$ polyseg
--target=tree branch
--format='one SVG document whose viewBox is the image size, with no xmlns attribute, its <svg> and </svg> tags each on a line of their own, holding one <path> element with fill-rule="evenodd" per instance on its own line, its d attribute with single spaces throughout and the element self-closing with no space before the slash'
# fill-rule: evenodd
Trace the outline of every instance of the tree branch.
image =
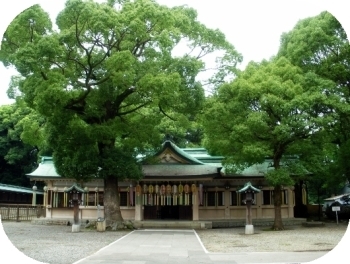
<svg viewBox="0 0 350 264">
<path fill-rule="evenodd" d="M 135 108 L 131 109 L 131 110 L 119 113 L 118 114 L 119 117 L 123 116 L 136 111 L 141 108 L 147 105 L 149 102 L 142 104 L 138 106 Z"/>
<path fill-rule="evenodd" d="M 162 115 L 163 114 L 170 119 L 174 121 L 178 121 L 177 120 L 171 117 L 167 114 L 165 112 L 162 108 L 160 104 L 158 105 L 160 112 L 161 110 Z"/>
</svg>

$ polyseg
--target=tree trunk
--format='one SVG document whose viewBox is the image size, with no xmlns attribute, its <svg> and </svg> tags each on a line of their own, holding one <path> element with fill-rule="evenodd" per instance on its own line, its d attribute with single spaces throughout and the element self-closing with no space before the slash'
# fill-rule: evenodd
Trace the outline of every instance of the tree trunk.
<svg viewBox="0 0 350 264">
<path fill-rule="evenodd" d="M 281 206 L 282 200 L 281 186 L 279 185 L 274 187 L 274 196 L 273 194 L 274 199 L 274 204 L 275 214 L 274 223 L 272 227 L 273 230 L 283 230 L 284 228 L 282 220 Z"/>
<path fill-rule="evenodd" d="M 113 176 L 109 176 L 105 178 L 104 183 L 104 214 L 106 222 L 106 226 L 112 226 L 119 223 L 123 222 L 123 219 L 120 208 L 119 194 L 118 187 L 118 179 Z"/>
</svg>

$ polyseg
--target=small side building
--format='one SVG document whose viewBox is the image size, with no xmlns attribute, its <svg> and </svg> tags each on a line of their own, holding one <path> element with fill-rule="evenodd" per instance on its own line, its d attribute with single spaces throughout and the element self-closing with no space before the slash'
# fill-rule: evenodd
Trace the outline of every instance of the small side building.
<svg viewBox="0 0 350 264">
<path fill-rule="evenodd" d="M 0 183 L 0 204 L 32 204 L 33 194 L 33 189 L 19 186 L 4 184 Z M 43 196 L 44 192 L 39 190 L 36 190 L 36 204 L 42 204 L 43 202 Z"/>
</svg>

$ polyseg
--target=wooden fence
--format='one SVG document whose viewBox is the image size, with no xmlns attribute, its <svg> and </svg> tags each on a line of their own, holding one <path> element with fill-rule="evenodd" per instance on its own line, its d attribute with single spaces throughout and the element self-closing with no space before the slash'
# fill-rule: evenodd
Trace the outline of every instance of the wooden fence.
<svg viewBox="0 0 350 264">
<path fill-rule="evenodd" d="M 14 221 L 29 221 L 36 218 L 45 217 L 46 211 L 44 207 L 40 205 L 36 206 L 27 205 L 19 204 L 0 204 L 0 212 L 1 220 L 3 221 L 7 220 Z"/>
</svg>

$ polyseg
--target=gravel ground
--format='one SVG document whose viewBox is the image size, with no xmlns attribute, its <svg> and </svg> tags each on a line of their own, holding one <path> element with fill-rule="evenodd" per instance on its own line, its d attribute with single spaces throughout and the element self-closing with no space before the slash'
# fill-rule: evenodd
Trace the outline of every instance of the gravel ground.
<svg viewBox="0 0 350 264">
<path fill-rule="evenodd" d="M 347 223 L 343 222 L 338 225 L 334 223 L 328 223 L 323 227 L 313 227 L 291 226 L 283 231 L 270 231 L 265 227 L 255 227 L 255 235 L 244 235 L 244 227 L 240 228 L 229 228 L 219 229 L 197 230 L 196 231 L 206 249 L 210 252 L 219 252 L 226 253 L 230 252 L 299 251 L 328 251 L 333 249 L 339 242 L 344 235 L 347 229 Z M 101 248 L 120 238 L 128 233 L 128 231 L 106 232 L 99 233 L 94 230 L 83 229 L 78 233 L 71 233 L 71 226 L 58 226 L 36 225 L 26 222 L 12 222 L 4 221 L 2 223 L 4 231 L 12 243 L 21 251 L 28 256 L 34 259 L 45 263 L 56 264 L 63 264 L 72 263 L 92 254 Z"/>
<path fill-rule="evenodd" d="M 343 223 L 337 225 L 334 223 L 328 223 L 323 227 L 313 227 L 293 226 L 288 226 L 284 231 L 272 231 L 265 227 L 254 227 L 254 235 L 244 235 L 245 229 L 243 228 L 218 229 L 198 230 L 197 233 L 201 239 L 203 244 L 209 252 L 220 252 L 224 253 L 245 252 L 274 252 L 287 251 L 291 252 L 296 251 L 330 251 L 338 244 L 344 235 L 347 229 L 347 224 Z"/>
<path fill-rule="evenodd" d="M 72 226 L 44 225 L 35 225 L 28 222 L 17 222 L 3 221 L 2 224 L 5 232 L 9 239 L 18 249 L 31 258 L 45 263 L 56 264 L 66 264 L 73 263 L 96 252 L 101 248 L 115 241 L 128 233 L 128 231 L 102 232 L 98 232 L 94 230 L 82 229 L 82 232 L 76 233 L 72 233 Z"/>
</svg>

